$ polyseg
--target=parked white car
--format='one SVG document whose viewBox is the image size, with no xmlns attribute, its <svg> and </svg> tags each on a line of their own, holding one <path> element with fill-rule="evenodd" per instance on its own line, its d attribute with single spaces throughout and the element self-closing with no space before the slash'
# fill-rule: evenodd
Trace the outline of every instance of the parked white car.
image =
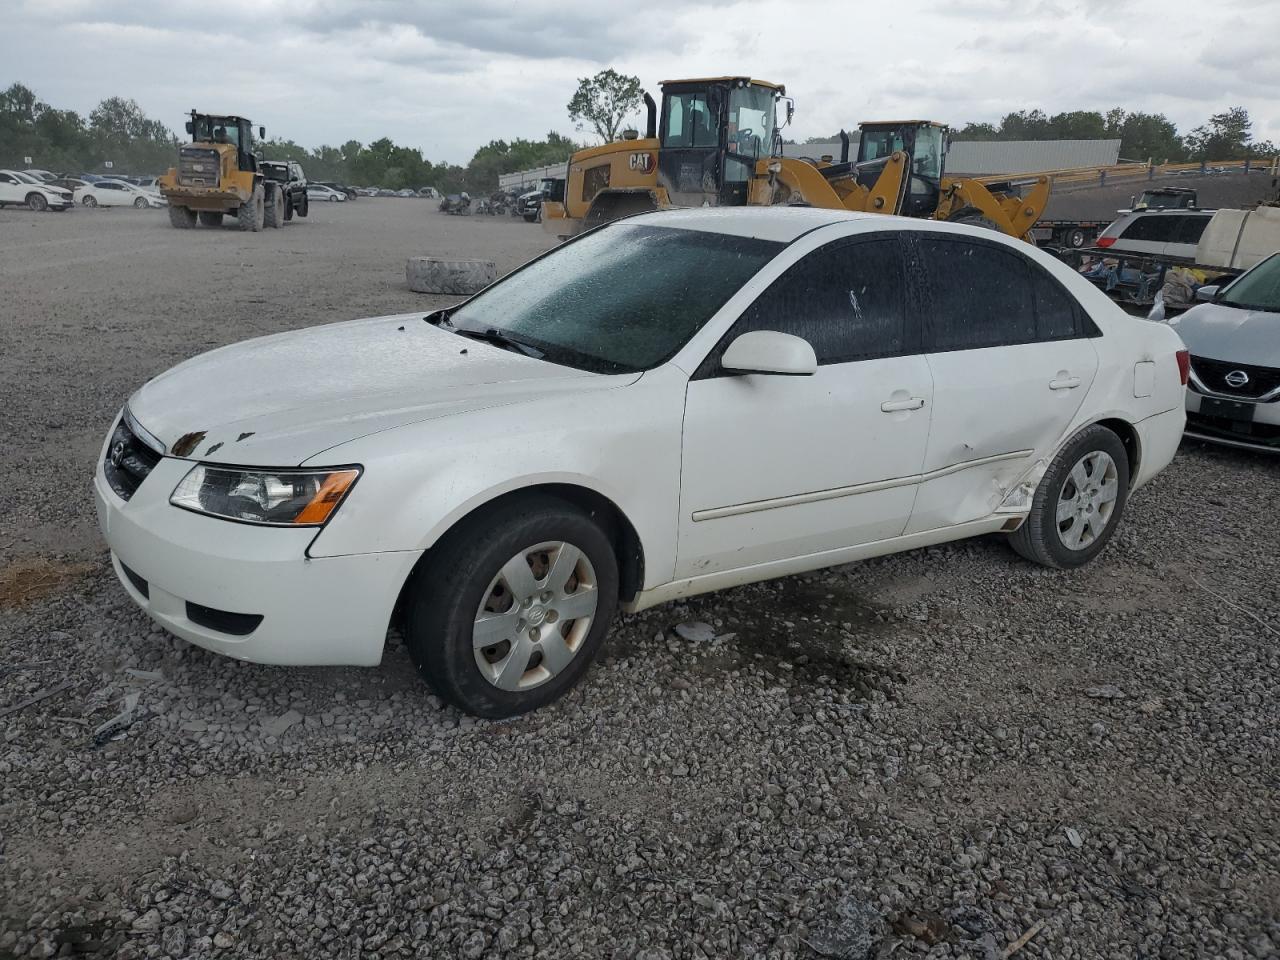
<svg viewBox="0 0 1280 960">
<path fill-rule="evenodd" d="M 320 184 L 314 183 L 309 183 L 306 188 L 308 200 L 313 201 L 345 202 L 347 198 L 345 194 L 341 192 Z"/>
<path fill-rule="evenodd" d="M 1183 432 L 1187 352 L 1169 327 L 1130 317 L 1065 265 L 1030 245 L 978 228 L 802 207 L 657 212 L 615 223 L 554 249 L 453 309 L 341 323 L 253 340 L 194 357 L 141 387 L 109 429 L 95 473 L 98 518 L 123 587 L 160 625 L 198 645 L 245 660 L 286 664 L 377 664 L 391 617 L 402 610 L 406 642 L 425 679 L 457 706 L 483 716 L 510 716 L 557 699 L 585 673 L 619 605 L 632 610 L 716 589 L 978 535 L 1004 532 L 1022 555 L 1054 567 L 1076 567 L 1095 557 L 1113 535 L 1129 497 L 1172 460 Z"/>
<path fill-rule="evenodd" d="M 51 186 L 26 173 L 10 170 L 0 170 L 0 208 L 9 205 L 24 205 L 37 212 L 48 210 L 63 211 L 73 206 L 74 200 L 70 191 Z"/>
<path fill-rule="evenodd" d="M 56 174 L 46 170 L 34 168 L 28 168 L 22 172 L 42 182 L 48 182 L 56 179 Z"/>
<path fill-rule="evenodd" d="M 1191 354 L 1190 381 L 1186 395 L 1188 436 L 1225 445 L 1280 453 L 1280 253 L 1275 253 L 1225 284 L 1202 286 L 1195 293 L 1202 302 L 1167 322 L 1179 333 Z"/>
<path fill-rule="evenodd" d="M 140 209 L 165 207 L 168 203 L 156 192 L 149 191 L 130 183 L 112 179 L 104 179 L 89 183 L 85 183 L 75 192 L 76 200 L 85 207 L 132 206 Z"/>
</svg>

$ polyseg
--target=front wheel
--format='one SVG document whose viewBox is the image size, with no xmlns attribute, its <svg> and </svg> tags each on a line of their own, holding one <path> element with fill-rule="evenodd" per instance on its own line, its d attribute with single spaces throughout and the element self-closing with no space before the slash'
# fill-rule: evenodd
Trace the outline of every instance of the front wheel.
<svg viewBox="0 0 1280 960">
<path fill-rule="evenodd" d="M 1130 477 L 1130 468 L 1127 452 L 1119 437 L 1112 430 L 1093 424 L 1079 432 L 1056 455 L 1037 488 L 1030 513 L 1021 527 L 1010 536 L 1010 544 L 1017 553 L 1032 561 L 1055 568 L 1081 567 L 1102 551 L 1113 535 L 1126 506 Z"/>
<path fill-rule="evenodd" d="M 137 209 L 144 209 L 149 205 L 144 197 L 139 197 L 134 200 L 133 206 Z"/>
<path fill-rule="evenodd" d="M 264 189 L 260 183 L 254 187 L 250 200 L 240 205 L 237 212 L 238 228 L 243 231 L 257 232 L 262 230 L 265 218 L 265 206 Z"/>
<path fill-rule="evenodd" d="M 416 574 L 410 585 L 406 642 L 414 662 L 428 683 L 444 698 L 463 710 L 482 717 L 499 718 L 524 713 L 556 700 L 580 680 L 603 641 L 616 610 L 618 598 L 618 567 L 610 539 L 593 520 L 564 501 L 543 497 L 509 502 L 453 532 Z"/>
<path fill-rule="evenodd" d="M 39 212 L 45 211 L 48 207 L 48 202 L 45 196 L 40 193 L 34 192 L 27 196 L 27 204 L 32 211 Z"/>
<path fill-rule="evenodd" d="M 308 216 L 309 209 L 309 197 L 304 193 L 301 198 L 300 204 L 297 208 L 297 215 L 304 218 Z"/>
<path fill-rule="evenodd" d="M 197 221 L 197 212 L 186 207 L 172 204 L 168 208 L 168 214 L 172 227 L 180 229 L 190 229 L 194 227 Z M 205 215 L 202 212 L 200 218 L 203 223 Z"/>
</svg>

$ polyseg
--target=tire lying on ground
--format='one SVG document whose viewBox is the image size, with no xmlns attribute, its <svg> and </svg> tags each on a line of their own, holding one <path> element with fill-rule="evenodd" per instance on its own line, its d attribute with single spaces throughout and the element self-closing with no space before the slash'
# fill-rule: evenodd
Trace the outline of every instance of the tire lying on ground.
<svg viewBox="0 0 1280 960">
<path fill-rule="evenodd" d="M 415 292 L 466 295 L 475 293 L 496 280 L 496 266 L 493 261 L 468 259 L 450 259 L 427 257 L 414 257 L 407 260 L 406 277 L 409 288 Z"/>
</svg>

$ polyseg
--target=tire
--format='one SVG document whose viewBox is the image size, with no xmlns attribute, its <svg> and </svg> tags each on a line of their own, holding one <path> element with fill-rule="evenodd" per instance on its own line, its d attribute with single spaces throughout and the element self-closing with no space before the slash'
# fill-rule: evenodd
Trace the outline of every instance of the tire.
<svg viewBox="0 0 1280 960">
<path fill-rule="evenodd" d="M 191 229 L 196 225 L 197 219 L 196 212 L 187 207 L 171 204 L 168 208 L 168 215 L 172 226 L 179 229 Z M 202 223 L 204 215 L 202 212 L 201 217 Z"/>
<path fill-rule="evenodd" d="M 137 209 L 145 209 L 148 205 L 146 198 L 139 197 L 134 200 L 133 206 Z"/>
<path fill-rule="evenodd" d="M 1067 231 L 1065 239 L 1066 246 L 1075 249 L 1083 248 L 1087 242 L 1087 237 L 1084 230 L 1078 228 Z"/>
<path fill-rule="evenodd" d="M 468 295 L 478 292 L 496 280 L 496 265 L 494 261 L 465 259 L 450 259 L 426 257 L 412 257 L 406 261 L 406 281 L 411 290 L 422 293 L 457 295 Z"/>
<path fill-rule="evenodd" d="M 273 188 L 264 205 L 264 226 L 271 228 L 278 228 L 284 224 L 284 203 L 283 192 L 277 188 Z"/>
<path fill-rule="evenodd" d="M 999 232 L 1004 232 L 999 224 L 984 215 L 977 207 L 964 207 L 948 216 L 947 222 L 962 224 L 990 229 Z"/>
<path fill-rule="evenodd" d="M 1062 569 L 1083 566 L 1103 550 L 1113 535 L 1126 506 L 1130 477 L 1128 454 L 1119 437 L 1107 427 L 1092 425 L 1080 431 L 1065 444 L 1051 462 L 1037 488 L 1029 515 L 1020 528 L 1008 537 L 1011 547 L 1023 557 L 1046 566 Z"/>
<path fill-rule="evenodd" d="M 291 195 L 285 197 L 284 212 L 284 218 L 285 222 L 292 220 L 294 213 L 294 200 Z"/>
<path fill-rule="evenodd" d="M 415 573 L 408 586 L 406 645 L 422 676 L 441 697 L 468 713 L 489 718 L 511 717 L 557 700 L 582 678 L 601 645 L 618 606 L 617 559 L 608 535 L 587 516 L 565 501 L 541 496 L 510 500 L 452 532 Z M 493 644 L 476 648 L 475 624 L 487 619 Z M 570 609 L 581 612 L 573 617 L 559 613 Z"/>
<path fill-rule="evenodd" d="M 36 192 L 31 192 L 26 199 L 27 205 L 33 212 L 43 212 L 47 210 L 48 206 L 48 201 L 44 194 Z"/>
<path fill-rule="evenodd" d="M 526 222 L 533 223 L 538 222 L 538 216 L 535 212 L 535 214 L 523 214 L 523 218 Z"/>
<path fill-rule="evenodd" d="M 296 212 L 299 216 L 304 218 L 308 216 L 309 208 L 309 198 L 304 192 L 301 199 L 301 203 Z"/>
<path fill-rule="evenodd" d="M 218 227 L 222 226 L 224 214 L 218 211 L 200 211 L 198 215 L 200 225 L 208 227 Z"/>
<path fill-rule="evenodd" d="M 254 188 L 251 199 L 246 203 L 241 204 L 237 212 L 238 226 L 241 231 L 258 232 L 262 230 L 265 217 L 264 191 L 262 185 L 258 184 Z"/>
<path fill-rule="evenodd" d="M 339 202 L 339 196 L 330 194 L 327 198 L 329 202 Z"/>
<path fill-rule="evenodd" d="M 98 206 L 97 200 L 93 196 L 87 195 L 81 201 L 83 206 L 92 208 Z"/>
</svg>

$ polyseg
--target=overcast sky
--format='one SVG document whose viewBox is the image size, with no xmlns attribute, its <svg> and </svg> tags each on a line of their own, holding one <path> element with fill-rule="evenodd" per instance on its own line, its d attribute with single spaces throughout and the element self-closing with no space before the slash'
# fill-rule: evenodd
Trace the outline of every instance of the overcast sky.
<svg viewBox="0 0 1280 960">
<path fill-rule="evenodd" d="M 1172 0 L 958 0 L 936 5 L 913 0 L 874 3 L 759 0 L 731 3 L 667 0 L 621 3 L 606 0 L 417 0 L 163 0 L 0 0 L 0 87 L 19 80 L 54 105 L 87 114 L 103 96 L 135 98 L 148 114 L 178 131 L 188 108 L 240 113 L 267 127 L 268 133 L 312 146 L 386 137 L 422 149 L 429 160 L 465 163 L 477 147 L 495 138 L 541 138 L 549 129 L 574 133 L 564 109 L 580 78 L 608 66 L 637 76 L 656 97 L 658 81 L 686 76 L 744 74 L 784 83 L 797 104 L 792 137 L 821 136 L 866 119 L 929 118 L 953 124 L 997 119 L 1012 109 L 1126 109 L 1166 113 L 1184 133 L 1227 105 L 1248 107 L 1258 139 L 1280 140 L 1280 0 L 1225 0 L 1211 5 Z"/>
</svg>

